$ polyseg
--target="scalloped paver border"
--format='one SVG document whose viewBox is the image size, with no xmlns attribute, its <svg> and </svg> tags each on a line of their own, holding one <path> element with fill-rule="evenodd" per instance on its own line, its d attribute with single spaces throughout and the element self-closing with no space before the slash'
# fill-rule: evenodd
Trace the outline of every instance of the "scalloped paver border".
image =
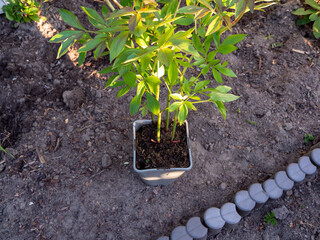
<svg viewBox="0 0 320 240">
<path fill-rule="evenodd" d="M 252 210 L 261 208 L 266 203 L 268 199 L 278 199 L 282 196 L 284 191 L 289 191 L 294 187 L 294 183 L 299 183 L 303 181 L 306 176 L 315 174 L 318 167 L 320 167 L 320 143 L 318 143 L 305 155 L 299 158 L 298 163 L 290 163 L 287 167 L 285 171 L 279 171 L 275 173 L 274 178 L 267 179 L 263 184 L 257 183 L 250 185 L 249 190 L 242 190 L 236 193 L 234 200 L 234 203 L 230 202 L 223 204 L 221 208 L 212 207 L 206 210 L 203 216 L 199 217 L 197 216 L 191 217 L 186 226 L 179 226 L 172 230 L 172 234 L 183 228 L 185 235 L 173 234 L 169 237 L 165 236 L 160 237 L 156 240 L 181 240 L 185 239 L 204 240 L 209 236 L 217 235 L 223 228 L 233 228 L 240 222 L 242 218 L 250 214 Z M 201 220 L 199 221 L 192 221 L 196 218 Z M 264 198 L 263 202 L 260 201 Z"/>
</svg>

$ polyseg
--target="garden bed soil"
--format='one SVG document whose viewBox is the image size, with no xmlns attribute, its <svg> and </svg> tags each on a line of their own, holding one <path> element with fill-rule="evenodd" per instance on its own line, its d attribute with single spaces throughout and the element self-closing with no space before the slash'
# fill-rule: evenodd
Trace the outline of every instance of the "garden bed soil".
<svg viewBox="0 0 320 240">
<path fill-rule="evenodd" d="M 156 143 L 157 135 L 156 137 L 157 128 L 154 124 L 149 124 L 141 127 L 136 133 L 136 143 L 137 165 L 137 169 L 142 170 L 144 169 L 161 168 L 167 169 L 172 168 L 188 168 L 190 165 L 189 154 L 187 142 L 187 138 L 186 129 L 185 125 L 180 126 L 177 124 L 174 142 L 171 141 L 171 136 L 172 124 L 170 124 L 169 128 L 170 129 L 166 131 L 164 124 L 161 128 L 161 138 L 160 143 Z"/>
<path fill-rule="evenodd" d="M 0 143 L 15 155 L 15 160 L 1 153 L 0 166 L 0 239 L 21 240 L 25 239 L 58 240 L 70 239 L 145 240 L 167 235 L 178 225 L 185 224 L 190 217 L 199 216 L 209 207 L 220 207 L 224 202 L 232 201 L 236 192 L 248 188 L 250 184 L 264 181 L 285 168 L 309 150 L 312 145 L 319 142 L 320 98 L 320 71 L 319 42 L 314 39 L 311 29 L 294 25 L 297 18 L 290 13 L 302 5 L 296 1 L 285 1 L 262 12 L 248 13 L 233 29 L 233 33 L 244 33 L 248 36 L 237 45 L 239 49 L 231 54 L 219 57 L 228 62 L 239 78 L 224 78 L 224 83 L 232 88 L 232 93 L 241 96 L 237 101 L 226 104 L 227 116 L 225 121 L 213 104 L 199 105 L 197 112 L 190 112 L 188 116 L 193 164 L 193 169 L 181 177 L 174 183 L 165 187 L 150 187 L 141 182 L 132 165 L 132 121 L 141 119 L 141 115 L 129 116 L 129 104 L 135 93 L 131 91 L 122 98 L 116 98 L 117 91 L 103 88 L 111 74 L 99 75 L 98 71 L 108 66 L 108 57 L 95 61 L 92 54 L 88 54 L 84 66 L 77 67 L 77 48 L 72 48 L 70 52 L 60 59 L 55 59 L 60 45 L 47 42 L 53 35 L 68 28 L 62 21 L 58 13 L 58 8 L 70 9 L 79 17 L 84 26 L 91 26 L 79 6 L 91 7 L 100 11 L 101 3 L 87 0 L 56 0 L 45 3 L 42 13 L 48 20 L 39 23 L 21 24 L 16 28 L 0 14 Z M 234 231 L 224 230 L 216 239 L 319 239 L 320 193 L 319 171 L 286 194 L 279 200 L 270 202 L 261 211 L 256 211 L 244 219 Z M 289 213 L 272 228 L 262 220 L 267 212 L 284 205 Z M 312 142 L 304 143 L 304 134 L 312 134 L 316 139 Z M 198 68 L 186 76 L 198 75 Z M 163 108 L 167 96 L 160 96 Z M 211 88 L 217 85 L 213 81 Z"/>
</svg>

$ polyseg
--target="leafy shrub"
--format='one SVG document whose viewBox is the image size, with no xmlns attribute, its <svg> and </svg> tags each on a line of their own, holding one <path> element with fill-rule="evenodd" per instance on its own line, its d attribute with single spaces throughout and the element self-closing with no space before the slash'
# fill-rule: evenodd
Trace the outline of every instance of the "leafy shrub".
<svg viewBox="0 0 320 240">
<path fill-rule="evenodd" d="M 232 89 L 224 85 L 222 76 L 237 77 L 231 69 L 227 68 L 228 62 L 222 62 L 217 58 L 218 54 L 229 54 L 237 49 L 236 44 L 245 38 L 245 34 L 231 35 L 221 42 L 221 35 L 239 21 L 245 12 L 255 9 L 261 10 L 265 7 L 272 5 L 274 2 L 261 3 L 254 7 L 254 0 L 246 1 L 219 1 L 209 2 L 205 0 L 189 0 L 186 7 L 180 7 L 181 1 L 176 0 L 168 1 L 161 1 L 163 4 L 162 9 L 158 8 L 158 4 L 151 0 L 142 1 L 122 1 L 123 7 L 110 13 L 107 7 L 102 6 L 102 16 L 93 9 L 82 6 L 83 11 L 87 14 L 89 22 L 98 30 L 92 31 L 86 30 L 75 15 L 68 10 L 60 9 L 59 12 L 64 22 L 78 30 L 67 30 L 55 35 L 49 42 L 61 43 L 58 53 L 58 58 L 62 57 L 75 42 L 79 42 L 83 45 L 79 49 L 79 66 L 83 63 L 88 51 L 93 51 L 95 59 L 108 55 L 112 65 L 100 71 L 101 74 L 113 73 L 106 83 L 106 87 L 120 88 L 116 97 L 124 96 L 131 89 L 135 89 L 136 93 L 130 103 L 130 113 L 134 114 L 141 110 L 143 116 L 149 112 L 154 123 L 157 115 L 157 142 L 160 142 L 161 115 L 166 111 L 166 129 L 169 125 L 169 112 L 174 112 L 174 124 L 172 132 L 172 140 L 174 139 L 176 123 L 182 124 L 185 120 L 189 110 L 196 110 L 195 105 L 206 102 L 214 103 L 225 119 L 226 113 L 224 103 L 236 100 L 238 96 L 228 93 Z M 165 109 L 160 109 L 160 84 L 165 85 L 167 92 L 167 104 Z M 185 72 L 194 68 L 200 69 L 199 75 L 186 78 Z M 211 71 L 214 80 L 220 85 L 214 88 L 209 87 L 210 81 L 207 75 Z M 189 26 L 189 30 L 183 31 L 180 26 Z M 215 45 L 213 49 L 211 42 Z"/>
<path fill-rule="evenodd" d="M 307 9 L 301 8 L 297 9 L 291 12 L 295 15 L 301 16 L 301 18 L 297 20 L 297 25 L 303 25 L 311 22 L 315 22 L 313 24 L 313 33 L 316 39 L 319 39 L 320 37 L 320 1 L 316 2 L 315 0 L 306 0 L 306 4 L 307 4 L 311 7 Z"/>
</svg>

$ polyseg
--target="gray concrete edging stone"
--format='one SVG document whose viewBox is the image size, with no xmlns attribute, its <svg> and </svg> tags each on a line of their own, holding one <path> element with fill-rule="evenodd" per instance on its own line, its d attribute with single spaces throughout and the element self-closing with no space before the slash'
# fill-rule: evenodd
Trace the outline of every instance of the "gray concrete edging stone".
<svg viewBox="0 0 320 240">
<path fill-rule="evenodd" d="M 254 209 L 260 209 L 269 199 L 277 199 L 281 197 L 284 191 L 287 191 L 293 188 L 294 184 L 303 181 L 307 175 L 312 175 L 316 173 L 317 167 L 320 167 L 320 142 L 318 144 L 312 147 L 310 152 L 298 159 L 298 163 L 290 163 L 285 171 L 280 171 L 276 173 L 274 179 L 268 179 L 263 184 L 257 183 L 251 184 L 247 192 L 244 190 L 237 192 L 234 200 L 236 204 L 230 202 L 223 204 L 221 208 L 212 207 L 206 210 L 203 217 L 194 217 L 190 218 L 187 224 L 187 227 L 183 226 L 176 227 L 171 234 L 171 238 L 162 236 L 156 240 L 204 240 L 207 238 L 206 231 L 208 230 L 208 236 L 212 236 L 217 234 L 224 228 L 235 228 L 242 218 L 241 216 L 247 216 Z M 193 231 L 198 235 L 193 235 Z"/>
</svg>

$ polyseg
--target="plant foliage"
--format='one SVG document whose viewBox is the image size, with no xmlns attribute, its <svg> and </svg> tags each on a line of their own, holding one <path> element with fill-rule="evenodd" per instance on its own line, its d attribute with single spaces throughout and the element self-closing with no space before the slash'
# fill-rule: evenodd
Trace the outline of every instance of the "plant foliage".
<svg viewBox="0 0 320 240">
<path fill-rule="evenodd" d="M 183 123 L 187 117 L 188 111 L 197 109 L 196 104 L 207 102 L 213 102 L 225 119 L 226 109 L 224 104 L 238 99 L 238 97 L 230 93 L 231 88 L 223 84 L 223 76 L 236 77 L 235 73 L 228 67 L 228 62 L 222 62 L 217 56 L 231 53 L 237 49 L 236 44 L 245 38 L 246 34 L 237 34 L 229 36 L 222 41 L 221 35 L 238 21 L 244 13 L 254 9 L 260 10 L 275 3 L 274 2 L 248 1 L 224 1 L 188 0 L 186 6 L 180 7 L 181 1 L 176 0 L 168 1 L 160 1 L 163 7 L 159 8 L 157 2 L 150 0 L 141 1 L 121 1 L 120 9 L 111 11 L 103 5 L 101 15 L 92 8 L 82 7 L 90 22 L 96 29 L 95 31 L 86 30 L 72 12 L 63 9 L 59 9 L 62 20 L 75 29 L 64 31 L 55 35 L 49 42 L 61 43 L 58 53 L 58 58 L 64 55 L 75 42 L 79 42 L 83 45 L 79 49 L 79 66 L 83 63 L 88 51 L 93 51 L 95 59 L 108 55 L 112 65 L 100 71 L 101 74 L 113 73 L 104 87 L 119 88 L 118 97 L 123 96 L 131 90 L 135 90 L 136 94 L 130 102 L 130 113 L 134 114 L 140 111 L 144 115 L 149 112 L 154 121 L 154 115 L 158 116 L 158 122 L 157 141 L 160 142 L 160 135 L 161 115 L 166 111 L 166 129 L 169 125 L 169 113 L 174 112 L 175 119 L 172 134 L 172 141 L 174 137 L 176 122 Z M 167 87 L 167 105 L 165 109 L 160 109 L 160 85 Z M 208 76 L 209 72 L 216 81 L 218 86 L 213 87 Z M 186 71 L 194 72 L 199 69 L 197 74 L 189 78 L 185 76 Z M 189 26 L 186 30 L 182 30 L 181 26 Z"/>
<path fill-rule="evenodd" d="M 297 25 L 303 25 L 314 21 L 312 31 L 313 29 L 313 33 L 316 39 L 319 39 L 320 37 L 320 1 L 310 0 L 306 0 L 305 3 L 310 7 L 306 9 L 302 8 L 297 9 L 293 11 L 292 10 L 292 14 L 297 15 L 302 17 L 297 20 Z"/>
<path fill-rule="evenodd" d="M 277 224 L 277 219 L 275 217 L 274 212 L 268 212 L 265 217 L 264 220 L 265 222 L 273 226 Z"/>
<path fill-rule="evenodd" d="M 3 10 L 5 14 L 7 19 L 11 21 L 15 21 L 17 23 L 28 23 L 34 21 L 39 21 L 39 17 L 38 14 L 40 6 L 40 3 L 34 0 L 7 0 L 8 4 L 3 6 L 2 9 Z"/>
</svg>

